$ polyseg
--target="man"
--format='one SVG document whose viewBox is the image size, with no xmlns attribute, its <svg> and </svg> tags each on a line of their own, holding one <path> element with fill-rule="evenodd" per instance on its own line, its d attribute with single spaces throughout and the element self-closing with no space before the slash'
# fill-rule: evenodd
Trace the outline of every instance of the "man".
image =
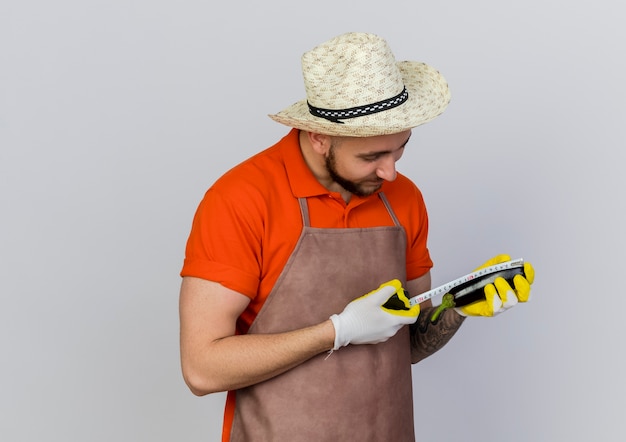
<svg viewBox="0 0 626 442">
<path fill-rule="evenodd" d="M 414 441 L 411 366 L 444 346 L 468 315 L 490 316 L 528 298 L 533 268 L 526 267 L 527 278 L 516 277 L 513 289 L 503 278 L 485 288 L 486 299 L 460 309 L 450 309 L 433 323 L 431 302 L 410 307 L 404 289 L 411 297 L 429 289 L 431 261 L 427 247 L 428 219 L 421 193 L 411 181 L 394 169 L 411 137 L 412 129 L 442 114 L 450 98 L 446 82 L 436 70 L 419 62 L 397 62 L 384 39 L 370 34 L 350 33 L 339 36 L 303 54 L 302 65 L 307 98 L 270 117 L 292 128 L 282 140 L 227 172 L 208 190 L 195 215 L 187 247 L 180 298 L 182 370 L 188 386 L 197 395 L 228 390 L 223 433 L 223 441 L 335 441 L 339 440 Z M 395 294 L 402 304 L 392 307 L 385 303 Z M 504 254 L 486 264 L 509 259 Z"/>
</svg>

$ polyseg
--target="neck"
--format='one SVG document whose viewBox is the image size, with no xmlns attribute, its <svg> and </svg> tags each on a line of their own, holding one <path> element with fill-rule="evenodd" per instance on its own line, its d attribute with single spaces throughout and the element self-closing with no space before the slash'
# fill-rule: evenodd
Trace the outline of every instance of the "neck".
<svg viewBox="0 0 626 442">
<path fill-rule="evenodd" d="M 336 182 L 332 178 L 328 172 L 325 161 L 325 156 L 330 147 L 331 140 L 329 136 L 325 136 L 317 134 L 310 134 L 304 131 L 300 131 L 299 136 L 299 142 L 301 151 L 305 162 L 319 183 L 331 192 L 339 192 L 346 203 L 350 201 L 352 194 L 347 191 Z"/>
</svg>

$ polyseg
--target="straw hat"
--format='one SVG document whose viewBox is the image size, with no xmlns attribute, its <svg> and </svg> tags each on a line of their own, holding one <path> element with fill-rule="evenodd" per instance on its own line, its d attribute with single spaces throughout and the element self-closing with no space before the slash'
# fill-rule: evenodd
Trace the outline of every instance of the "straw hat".
<svg viewBox="0 0 626 442">
<path fill-rule="evenodd" d="M 450 94 L 446 81 L 437 70 L 423 63 L 412 61 L 397 62 L 386 41 L 375 35 L 363 33 L 348 33 L 336 37 L 302 55 L 302 68 L 307 98 L 269 117 L 282 124 L 307 131 L 330 135 L 363 137 L 398 133 L 428 122 L 442 113 L 450 102 Z"/>
</svg>

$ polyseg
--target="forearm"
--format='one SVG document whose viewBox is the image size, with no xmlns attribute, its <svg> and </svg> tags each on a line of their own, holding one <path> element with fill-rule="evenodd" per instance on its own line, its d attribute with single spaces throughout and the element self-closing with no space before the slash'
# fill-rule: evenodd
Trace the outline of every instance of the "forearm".
<svg viewBox="0 0 626 442">
<path fill-rule="evenodd" d="M 214 392 L 238 389 L 264 381 L 280 374 L 333 347 L 335 330 L 329 320 L 318 325 L 281 334 L 253 334 L 229 336 L 214 341 L 200 348 L 192 349 L 183 347 L 183 371 L 186 382 L 194 394 L 202 395 Z"/>
<path fill-rule="evenodd" d="M 446 345 L 460 327 L 465 318 L 457 313 L 453 309 L 449 309 L 443 312 L 436 323 L 431 323 L 431 317 L 436 309 L 433 307 L 426 307 L 421 311 L 416 323 L 410 327 L 411 339 L 411 353 L 412 363 L 416 363 L 424 359 L 433 354 Z"/>
</svg>

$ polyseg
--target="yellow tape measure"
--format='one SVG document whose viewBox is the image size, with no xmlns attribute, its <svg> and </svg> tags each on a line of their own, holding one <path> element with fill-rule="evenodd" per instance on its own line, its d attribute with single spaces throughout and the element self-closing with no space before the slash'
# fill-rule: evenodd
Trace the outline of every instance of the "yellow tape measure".
<svg viewBox="0 0 626 442">
<path fill-rule="evenodd" d="M 486 285 L 494 282 L 497 277 L 502 277 L 510 282 L 516 274 L 524 275 L 524 260 L 519 258 L 483 268 L 468 274 L 435 288 L 411 298 L 410 299 L 410 305 L 413 306 L 439 295 L 443 295 L 449 293 L 453 294 L 455 298 L 455 303 L 457 307 L 463 306 L 484 298 L 482 288 Z"/>
</svg>

